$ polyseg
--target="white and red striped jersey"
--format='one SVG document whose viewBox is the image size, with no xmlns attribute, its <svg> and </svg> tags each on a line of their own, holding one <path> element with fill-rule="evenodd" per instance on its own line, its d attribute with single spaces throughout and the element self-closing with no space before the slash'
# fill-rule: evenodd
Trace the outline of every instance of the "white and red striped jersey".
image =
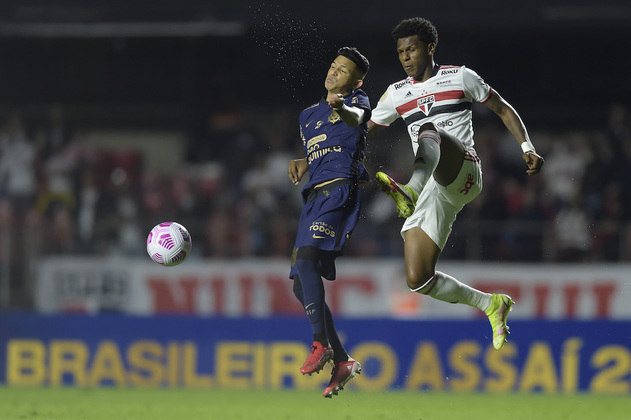
<svg viewBox="0 0 631 420">
<path fill-rule="evenodd" d="M 390 85 L 380 99 L 376 107 L 372 112 L 371 120 L 375 125 L 388 126 L 398 118 L 402 118 L 406 124 L 415 155 L 418 147 L 417 138 L 419 129 L 422 124 L 429 122 L 453 135 L 461 141 L 466 148 L 474 147 L 471 104 L 475 102 L 484 102 L 490 97 L 491 89 L 476 72 L 463 66 L 441 66 L 435 65 L 434 70 L 430 78 L 424 82 L 419 82 L 410 77 Z"/>
</svg>

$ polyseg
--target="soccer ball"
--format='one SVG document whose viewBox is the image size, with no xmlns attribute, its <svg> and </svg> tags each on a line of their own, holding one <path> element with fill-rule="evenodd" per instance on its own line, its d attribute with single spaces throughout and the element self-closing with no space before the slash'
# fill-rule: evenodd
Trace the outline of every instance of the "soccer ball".
<svg viewBox="0 0 631 420">
<path fill-rule="evenodd" d="M 175 222 L 164 222 L 157 225 L 152 229 L 147 238 L 146 247 L 148 253 L 152 260 L 159 264 L 166 266 L 175 266 L 182 263 L 186 259 L 192 248 L 192 241 L 189 233 L 184 226 Z"/>
</svg>

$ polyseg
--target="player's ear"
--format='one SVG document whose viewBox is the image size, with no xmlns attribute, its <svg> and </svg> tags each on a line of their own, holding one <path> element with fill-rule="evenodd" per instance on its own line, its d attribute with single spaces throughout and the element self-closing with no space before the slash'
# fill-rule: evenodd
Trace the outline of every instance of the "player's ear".
<svg viewBox="0 0 631 420">
<path fill-rule="evenodd" d="M 433 55 L 435 53 L 436 45 L 435 43 L 431 43 L 427 44 L 427 51 L 429 55 Z"/>
<path fill-rule="evenodd" d="M 361 79 L 357 81 L 354 87 L 354 89 L 357 89 L 363 85 L 363 79 L 362 81 Z"/>
</svg>

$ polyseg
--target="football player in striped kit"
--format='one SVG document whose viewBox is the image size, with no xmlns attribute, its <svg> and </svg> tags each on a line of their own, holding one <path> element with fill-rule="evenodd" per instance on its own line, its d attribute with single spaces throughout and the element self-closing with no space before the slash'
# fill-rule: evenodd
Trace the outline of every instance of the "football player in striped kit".
<svg viewBox="0 0 631 420">
<path fill-rule="evenodd" d="M 406 218 L 401 231 L 404 242 L 404 255 L 407 285 L 411 290 L 449 303 L 462 303 L 478 308 L 487 314 L 493 330 L 493 347 L 498 350 L 504 345 L 509 331 L 506 321 L 514 301 L 507 295 L 485 293 L 465 285 L 453 277 L 436 270 L 437 261 L 451 231 L 452 225 L 461 209 L 478 195 L 482 188 L 482 173 L 480 160 L 477 156 L 474 147 L 471 104 L 475 102 L 483 103 L 498 115 L 520 145 L 529 175 L 538 173 L 544 161 L 536 152 L 521 119 L 513 107 L 472 70 L 464 66 L 441 66 L 434 62 L 434 56 L 439 36 L 433 24 L 426 19 L 417 17 L 401 21 L 392 31 L 401 65 L 408 77 L 389 86 L 372 112 L 369 131 L 389 125 L 400 117 L 406 124 L 415 156 L 413 174 L 407 184 L 400 184 L 383 172 L 377 172 L 376 181 L 381 189 L 394 200 L 399 216 Z"/>
</svg>

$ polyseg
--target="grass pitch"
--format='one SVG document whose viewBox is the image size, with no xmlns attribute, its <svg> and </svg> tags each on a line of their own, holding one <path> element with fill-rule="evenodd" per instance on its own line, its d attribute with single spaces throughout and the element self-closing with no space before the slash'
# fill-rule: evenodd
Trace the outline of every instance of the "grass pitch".
<svg viewBox="0 0 631 420">
<path fill-rule="evenodd" d="M 262 420 L 320 420 L 324 419 L 347 420 L 355 419 L 472 420 L 522 420 L 591 419 L 608 420 L 629 418 L 631 411 L 631 396 L 569 395 L 505 394 L 470 394 L 419 392 L 359 392 L 347 389 L 331 400 L 323 398 L 319 391 L 232 390 L 95 388 L 91 389 L 63 388 L 14 388 L 0 387 L 0 420 L 22 419 L 105 420 L 173 419 Z"/>
</svg>

